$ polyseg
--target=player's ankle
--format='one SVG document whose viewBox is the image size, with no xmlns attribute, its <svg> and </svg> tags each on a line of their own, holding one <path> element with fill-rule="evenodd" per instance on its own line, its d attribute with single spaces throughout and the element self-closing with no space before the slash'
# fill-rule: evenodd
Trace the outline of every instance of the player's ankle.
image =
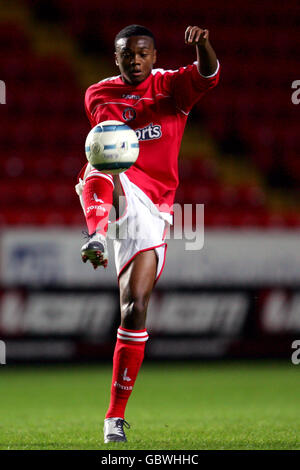
<svg viewBox="0 0 300 470">
<path fill-rule="evenodd" d="M 96 226 L 89 227 L 88 225 L 88 233 L 90 238 L 96 236 L 100 236 L 106 238 L 107 234 L 108 224 L 105 225 L 107 226 L 100 226 L 94 227 Z"/>
</svg>

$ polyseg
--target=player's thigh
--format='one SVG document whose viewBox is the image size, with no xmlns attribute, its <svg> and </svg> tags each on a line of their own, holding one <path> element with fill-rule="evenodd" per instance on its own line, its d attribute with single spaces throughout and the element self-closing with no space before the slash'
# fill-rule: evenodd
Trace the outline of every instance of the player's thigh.
<svg viewBox="0 0 300 470">
<path fill-rule="evenodd" d="M 113 205 L 115 209 L 116 213 L 116 219 L 122 217 L 125 211 L 126 207 L 126 199 L 125 195 L 120 179 L 119 175 L 114 175 L 113 178 L 114 182 L 113 199 Z M 113 218 L 110 220 L 113 221 Z"/>
<path fill-rule="evenodd" d="M 151 249 L 140 253 L 136 256 L 121 274 L 119 278 L 121 317 L 121 324 L 124 319 L 127 318 L 126 322 L 127 328 L 130 328 L 127 323 L 132 320 L 133 329 L 140 329 L 144 328 L 147 308 L 151 293 L 156 279 L 158 258 L 155 250 Z M 128 318 L 132 315 L 132 319 Z"/>
</svg>

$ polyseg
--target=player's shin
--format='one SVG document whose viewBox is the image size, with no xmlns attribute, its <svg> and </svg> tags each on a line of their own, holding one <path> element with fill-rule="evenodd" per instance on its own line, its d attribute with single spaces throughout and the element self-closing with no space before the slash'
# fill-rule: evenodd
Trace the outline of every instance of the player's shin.
<svg viewBox="0 0 300 470">
<path fill-rule="evenodd" d="M 105 236 L 107 231 L 109 213 L 112 206 L 114 184 L 111 175 L 102 174 L 97 171 L 91 171 L 85 182 L 82 195 L 86 220 L 88 228 L 88 231 L 90 235 L 96 232 Z"/>
<path fill-rule="evenodd" d="M 143 360 L 146 341 L 148 340 L 148 335 L 146 329 L 140 330 L 130 330 L 119 327 L 117 335 L 117 339 L 113 359 L 113 373 L 111 391 L 111 396 L 109 408 L 106 415 L 106 418 L 118 417 L 124 419 L 125 409 L 129 398 L 132 392 L 134 384 Z"/>
</svg>

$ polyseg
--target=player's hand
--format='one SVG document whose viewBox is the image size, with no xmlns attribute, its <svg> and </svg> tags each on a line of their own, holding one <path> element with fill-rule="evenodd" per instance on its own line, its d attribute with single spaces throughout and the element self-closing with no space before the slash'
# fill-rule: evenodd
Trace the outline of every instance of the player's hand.
<svg viewBox="0 0 300 470">
<path fill-rule="evenodd" d="M 204 46 L 207 44 L 209 36 L 209 32 L 207 29 L 203 29 L 199 27 L 195 26 L 188 26 L 185 32 L 185 43 L 189 45 L 193 45 Z"/>
</svg>

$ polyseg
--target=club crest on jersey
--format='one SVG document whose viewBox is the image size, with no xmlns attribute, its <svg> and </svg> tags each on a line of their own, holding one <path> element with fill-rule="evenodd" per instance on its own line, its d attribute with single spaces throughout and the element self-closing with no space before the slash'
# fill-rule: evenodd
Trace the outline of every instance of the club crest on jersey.
<svg viewBox="0 0 300 470">
<path fill-rule="evenodd" d="M 142 141 L 157 139 L 161 138 L 162 134 L 161 127 L 160 125 L 151 123 L 147 126 L 143 128 L 137 129 L 135 129 L 136 134 L 139 140 Z"/>
<path fill-rule="evenodd" d="M 133 108 L 129 107 L 124 110 L 123 115 L 124 120 L 129 121 L 134 120 L 136 117 L 136 112 Z"/>
</svg>

